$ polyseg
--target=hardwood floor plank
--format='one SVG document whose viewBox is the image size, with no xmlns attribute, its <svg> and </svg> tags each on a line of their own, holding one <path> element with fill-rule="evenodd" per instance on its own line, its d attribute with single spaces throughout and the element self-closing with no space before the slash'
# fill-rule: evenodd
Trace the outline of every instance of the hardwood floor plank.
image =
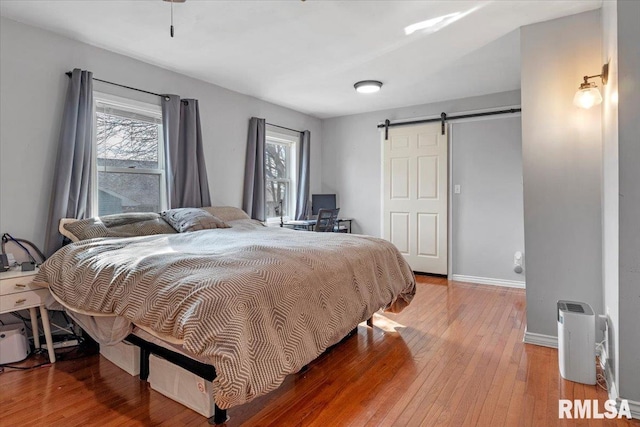
<svg viewBox="0 0 640 427">
<path fill-rule="evenodd" d="M 596 386 L 588 386 L 564 380 L 559 376 L 556 350 L 522 343 L 525 325 L 525 299 L 523 290 L 450 282 L 443 278 L 418 276 L 418 291 L 412 304 L 400 314 L 376 314 L 373 327 L 359 326 L 358 333 L 309 364 L 308 370 L 289 376 L 280 388 L 247 404 L 229 410 L 230 421 L 225 426 L 413 426 L 639 426 L 640 422 L 624 420 L 558 420 L 558 399 L 599 399 L 601 411 L 608 394 Z M 98 355 L 23 372 L 6 372 L 0 375 L 0 425 L 5 426 L 151 426 L 208 426 L 207 419 L 151 389 L 147 383 L 129 375 Z"/>
<path fill-rule="evenodd" d="M 448 381 L 448 389 L 458 392 L 452 397 L 446 386 L 439 395 L 437 405 L 433 405 L 430 411 L 423 418 L 422 425 L 437 425 L 438 421 L 434 422 L 436 419 L 446 425 L 448 420 L 452 418 L 453 414 L 449 407 L 449 403 L 453 398 L 457 402 L 450 407 L 459 409 L 470 407 L 469 399 L 474 399 L 482 396 L 480 378 L 484 376 L 487 365 L 483 365 L 482 360 L 487 361 L 494 344 L 492 335 L 484 322 L 480 322 L 481 327 L 475 335 L 473 341 L 467 346 L 468 350 L 458 361 L 459 366 L 464 369 L 461 376 L 452 376 Z M 495 324 L 497 316 L 501 316 L 500 309 L 496 308 L 487 316 L 491 318 L 490 324 Z M 462 415 L 470 415 L 469 410 Z"/>
<path fill-rule="evenodd" d="M 410 386 L 399 401 L 389 412 L 381 424 L 391 426 L 395 424 L 406 425 L 419 406 L 429 408 L 437 396 L 438 390 L 435 385 L 449 377 L 447 370 L 448 365 L 454 366 L 457 359 L 462 357 L 461 352 L 473 341 L 477 330 L 483 325 L 479 322 L 472 322 L 477 315 L 475 308 L 459 311 L 461 307 L 467 307 L 464 303 L 453 302 L 448 308 L 452 311 L 460 313 L 454 317 L 448 317 L 447 328 L 443 333 L 439 341 L 435 355 L 428 361 L 418 377 Z M 492 312 L 495 308 L 480 298 L 476 308 L 482 312 Z M 447 296 L 453 296 L 454 290 Z M 454 335 L 458 341 L 451 339 Z M 463 298 L 460 302 L 467 302 Z"/>
</svg>

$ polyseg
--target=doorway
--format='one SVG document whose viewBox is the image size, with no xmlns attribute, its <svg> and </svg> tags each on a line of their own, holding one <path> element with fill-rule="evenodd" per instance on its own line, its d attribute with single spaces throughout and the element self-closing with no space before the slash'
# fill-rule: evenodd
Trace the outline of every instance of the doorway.
<svg viewBox="0 0 640 427">
<path fill-rule="evenodd" d="M 520 113 L 454 121 L 450 125 L 449 145 L 450 167 L 450 203 L 449 278 L 459 281 L 525 288 L 524 253 L 524 230 L 522 144 L 521 120 Z"/>
</svg>

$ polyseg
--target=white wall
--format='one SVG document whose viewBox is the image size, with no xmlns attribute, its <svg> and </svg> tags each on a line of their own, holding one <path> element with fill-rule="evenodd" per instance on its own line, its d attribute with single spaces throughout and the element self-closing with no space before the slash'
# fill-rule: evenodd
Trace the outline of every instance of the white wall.
<svg viewBox="0 0 640 427">
<path fill-rule="evenodd" d="M 602 313 L 602 237 L 601 208 L 602 152 L 601 109 L 597 107 L 587 110 L 579 109 L 572 104 L 573 97 L 585 74 L 598 74 L 601 67 L 601 30 L 600 11 L 596 10 L 527 26 L 521 28 L 521 73 L 523 154 L 525 247 L 527 274 L 527 332 L 557 337 L 556 312 L 556 301 L 562 299 L 588 302 L 597 313 Z"/>
<path fill-rule="evenodd" d="M 640 1 L 617 1 L 618 45 L 618 100 L 619 198 L 619 377 L 619 392 L 621 397 L 635 401 L 635 417 L 640 418 L 640 119 L 640 27 L 638 23 L 640 16 Z"/>
<path fill-rule="evenodd" d="M 323 143 L 322 160 L 322 186 L 324 192 L 335 192 L 338 197 L 338 205 L 341 209 L 340 216 L 354 217 L 353 232 L 381 237 L 382 151 L 381 131 L 376 126 L 386 119 L 393 120 L 409 119 L 439 116 L 441 112 L 452 113 L 498 107 L 520 105 L 520 91 L 512 91 L 502 93 L 441 102 L 327 119 L 322 122 Z"/>
<path fill-rule="evenodd" d="M 603 87 L 602 122 L 603 148 L 603 184 L 602 188 L 603 242 L 603 307 L 609 318 L 609 332 L 607 338 L 607 359 L 613 376 L 610 380 L 617 382 L 618 374 L 619 334 L 619 298 L 618 285 L 619 239 L 618 202 L 619 198 L 618 159 L 618 103 L 613 101 L 613 94 L 617 95 L 618 89 L 618 62 L 617 5 L 616 1 L 605 1 L 602 8 L 603 42 L 602 63 L 609 63 L 609 72 L 608 83 Z"/>
<path fill-rule="evenodd" d="M 524 227 L 522 173 L 522 144 L 521 117 L 510 114 L 464 122 L 452 121 L 450 136 L 450 150 L 452 169 L 450 186 L 461 185 L 461 193 L 451 194 L 452 216 L 452 230 L 453 274 L 525 283 L 525 274 L 515 273 L 513 269 L 514 252 L 519 251 L 524 252 Z"/>
<path fill-rule="evenodd" d="M 296 129 L 311 131 L 311 192 L 318 192 L 321 187 L 321 120 L 312 117 L 120 55 L 1 17 L 0 36 L 0 231 L 33 241 L 42 248 L 43 244 L 63 104 L 68 82 L 65 72 L 76 67 L 93 71 L 95 77 L 159 93 L 171 93 L 199 99 L 207 170 L 213 204 L 241 206 L 248 120 L 252 116 L 264 117 L 269 122 Z M 157 103 L 155 97 L 96 83 L 95 90 Z"/>
</svg>

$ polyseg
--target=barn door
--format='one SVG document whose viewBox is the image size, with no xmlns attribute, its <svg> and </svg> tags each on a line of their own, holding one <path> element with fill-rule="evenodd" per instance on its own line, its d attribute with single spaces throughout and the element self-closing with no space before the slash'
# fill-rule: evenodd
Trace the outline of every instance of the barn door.
<svg viewBox="0 0 640 427">
<path fill-rule="evenodd" d="M 447 275 L 447 261 L 448 249 L 447 245 L 448 209 L 448 144 L 447 134 L 442 135 L 440 123 L 389 128 L 389 139 L 384 141 L 383 160 L 383 237 L 397 246 L 415 272 Z"/>
</svg>

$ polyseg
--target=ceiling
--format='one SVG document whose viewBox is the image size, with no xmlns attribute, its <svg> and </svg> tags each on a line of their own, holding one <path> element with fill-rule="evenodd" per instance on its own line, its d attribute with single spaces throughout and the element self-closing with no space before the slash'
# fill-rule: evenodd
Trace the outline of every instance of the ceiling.
<svg viewBox="0 0 640 427">
<path fill-rule="evenodd" d="M 175 39 L 169 36 L 170 4 L 162 1 L 133 0 L 123 1 L 1 0 L 0 13 L 8 18 L 51 30 L 69 37 L 321 118 L 358 113 L 517 89 L 520 85 L 519 26 L 599 8 L 603 0 L 539 1 L 326 1 L 322 0 L 248 1 L 215 1 L 193 0 L 174 5 Z M 367 95 L 355 93 L 353 83 L 367 79 L 381 80 L 385 84 L 379 94 Z M 433 26 L 406 35 L 404 27 L 428 20 Z"/>
</svg>

